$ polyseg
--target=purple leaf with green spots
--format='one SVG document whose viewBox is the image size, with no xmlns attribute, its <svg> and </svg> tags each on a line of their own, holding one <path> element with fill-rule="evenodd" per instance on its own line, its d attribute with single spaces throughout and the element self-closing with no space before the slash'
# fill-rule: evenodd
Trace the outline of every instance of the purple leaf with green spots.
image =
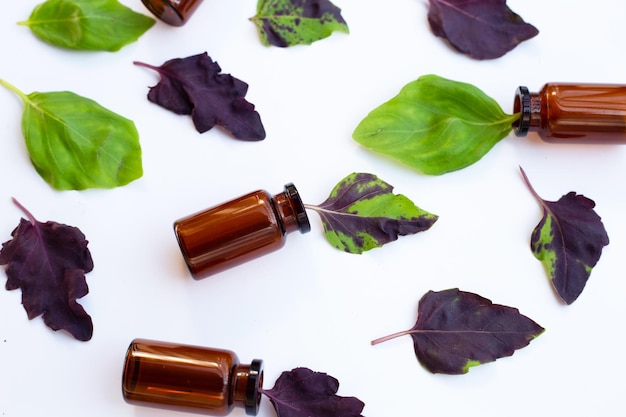
<svg viewBox="0 0 626 417">
<path fill-rule="evenodd" d="M 453 48 L 464 54 L 477 59 L 492 59 L 500 57 L 514 48 L 520 43 L 533 37 L 539 33 L 535 27 L 527 23 L 506 5 L 506 0 L 429 0 L 428 22 L 434 34 L 447 40 Z"/>
<path fill-rule="evenodd" d="M 406 196 L 393 194 L 393 187 L 372 174 L 362 173 L 352 173 L 337 184 L 326 201 L 318 205 L 306 205 L 306 208 L 316 211 L 320 215 L 327 239 L 335 248 L 351 253 L 361 253 L 396 240 L 400 236 L 414 234 L 429 229 L 439 217 L 419 208 Z"/>
<path fill-rule="evenodd" d="M 455 374 L 466 374 L 471 367 L 494 361 L 499 358 L 510 356 L 518 349 L 525 347 L 535 338 L 542 334 L 545 329 L 521 313 L 516 308 L 494 304 L 490 300 L 476 294 L 455 289 L 450 289 L 438 292 L 429 291 L 419 300 L 417 321 L 413 328 L 371 341 L 373 345 L 401 336 L 408 335 L 412 337 L 416 356 L 421 365 L 432 373 Z"/>
<path fill-rule="evenodd" d="M 262 391 L 270 400 L 276 411 L 278 417 L 362 417 L 361 413 L 365 404 L 356 397 L 344 397 L 336 395 L 340 384 L 337 379 L 325 373 L 313 371 L 307 368 L 296 368 L 290 371 L 283 372 L 276 381 L 273 388 Z"/>
<path fill-rule="evenodd" d="M 571 192 L 563 196 L 557 201 L 546 201 L 539 196 L 530 183 L 523 169 L 520 168 L 524 181 L 543 209 L 543 217 L 531 234 L 531 249 L 535 257 L 543 263 L 553 286 L 561 299 L 568 304 L 572 304 L 581 294 L 590 276 L 592 269 L 599 260 L 603 247 L 609 244 L 609 238 L 600 217 L 594 210 L 595 202 L 587 197 Z"/>
<path fill-rule="evenodd" d="M 347 24 L 341 15 L 341 10 L 328 0 L 258 0 L 257 7 L 257 14 L 249 19 L 256 24 L 263 45 L 272 45 L 280 47 L 287 47 L 302 44 L 307 45 L 327 37 L 336 31 L 350 33 Z"/>
</svg>

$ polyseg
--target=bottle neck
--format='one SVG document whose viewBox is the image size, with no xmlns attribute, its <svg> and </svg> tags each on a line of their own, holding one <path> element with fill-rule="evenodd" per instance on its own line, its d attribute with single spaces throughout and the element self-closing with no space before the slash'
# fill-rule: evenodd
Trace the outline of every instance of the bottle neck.
<svg viewBox="0 0 626 417">
<path fill-rule="evenodd" d="M 247 415 L 256 415 L 258 414 L 261 397 L 261 392 L 263 380 L 263 364 L 262 360 L 254 359 L 250 365 L 244 365 L 240 364 L 235 366 L 233 370 L 231 382 L 231 397 L 234 405 L 244 407 Z"/>
<path fill-rule="evenodd" d="M 538 130 L 541 126 L 541 108 L 542 106 L 540 94 L 536 93 L 530 93 L 527 87 L 521 86 L 517 89 L 514 101 L 514 113 L 519 113 L 520 117 L 517 121 L 513 123 L 513 129 L 516 136 L 524 136 L 530 131 Z"/>
<path fill-rule="evenodd" d="M 309 220 L 303 203 L 295 186 L 290 183 L 285 186 L 285 191 L 272 197 L 272 201 L 280 222 L 284 234 L 297 230 L 303 233 L 309 232 L 311 228 Z"/>
</svg>

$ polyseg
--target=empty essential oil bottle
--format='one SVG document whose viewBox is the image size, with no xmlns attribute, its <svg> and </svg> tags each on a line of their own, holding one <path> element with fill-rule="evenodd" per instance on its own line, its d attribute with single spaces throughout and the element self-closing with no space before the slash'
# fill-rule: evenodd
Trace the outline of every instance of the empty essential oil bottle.
<svg viewBox="0 0 626 417">
<path fill-rule="evenodd" d="M 537 93 L 531 93 L 527 88 L 522 86 L 517 89 L 514 101 L 514 113 L 520 113 L 520 119 L 513 124 L 514 131 L 517 136 L 524 136 L 529 132 L 537 132 L 542 139 L 549 142 L 588 143 L 626 143 L 626 85 L 596 84 L 548 83 Z"/>
<path fill-rule="evenodd" d="M 285 244 L 286 234 L 298 230 L 302 233 L 308 233 L 311 227 L 304 205 L 295 186 L 291 183 L 284 186 L 284 192 L 273 196 L 264 190 L 255 191 L 219 205 L 175 221 L 174 230 L 185 261 L 194 279 L 201 279 L 279 249 Z"/>
<path fill-rule="evenodd" d="M 159 19 L 168 24 L 175 26 L 180 26 L 184 25 L 202 2 L 202 0 L 142 0 L 145 6 Z"/>
<path fill-rule="evenodd" d="M 220 416 L 230 413 L 234 407 L 243 407 L 247 415 L 257 415 L 259 408 L 263 378 L 263 360 L 254 359 L 249 365 L 241 365 L 236 354 L 232 351 L 142 339 L 136 339 L 131 342 L 126 354 L 122 378 L 122 391 L 125 401 L 130 404 L 139 405 Z"/>
</svg>

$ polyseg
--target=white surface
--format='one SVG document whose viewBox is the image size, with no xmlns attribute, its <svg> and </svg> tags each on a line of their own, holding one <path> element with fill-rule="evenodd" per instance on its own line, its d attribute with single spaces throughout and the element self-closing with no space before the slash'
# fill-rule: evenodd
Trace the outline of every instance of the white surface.
<svg viewBox="0 0 626 417">
<path fill-rule="evenodd" d="M 520 83 L 535 91 L 548 81 L 624 82 L 623 48 L 626 4 L 618 0 L 582 1 L 508 1 L 509 6 L 541 33 L 498 60 L 475 61 L 455 52 L 428 31 L 426 1 L 336 1 L 352 33 L 338 34 L 314 44 L 284 49 L 263 47 L 249 18 L 256 12 L 256 0 L 205 1 L 187 25 L 178 29 L 159 22 L 138 41 L 113 54 L 64 51 L 41 42 L 16 21 L 25 20 L 39 0 L 7 2 L 0 17 L 0 76 L 25 92 L 69 90 L 95 100 L 107 108 L 134 120 L 140 132 L 145 176 L 121 189 L 78 192 L 56 192 L 36 174 L 26 153 L 20 126 L 22 103 L 9 90 L 0 90 L 0 241 L 6 241 L 23 214 L 10 202 L 13 195 L 41 221 L 51 220 L 79 227 L 88 237 L 96 268 L 86 276 L 91 292 L 80 301 L 94 321 L 94 338 L 85 344 L 49 330 L 39 318 L 29 322 L 20 303 L 21 291 L 0 291 L 0 416 L 145 416 L 186 415 L 125 404 L 120 391 L 122 360 L 130 340 L 139 337 L 233 349 L 245 363 L 257 357 L 265 360 L 267 389 L 281 372 L 300 365 L 328 373 L 341 380 L 340 394 L 363 399 L 365 416 L 436 416 L 615 415 L 622 407 L 625 343 L 623 316 L 626 204 L 622 182 L 626 177 L 626 146 L 551 145 L 534 138 L 507 137 L 478 163 L 466 169 L 439 177 L 425 176 L 364 149 L 351 139 L 352 130 L 368 112 L 397 93 L 402 86 L 428 72 L 477 85 L 511 113 L 513 93 Z M 312 233 L 291 235 L 283 250 L 203 281 L 192 281 L 185 268 L 170 225 L 175 219 L 261 187 L 278 193 L 286 182 L 295 182 L 306 203 L 320 204 L 339 180 L 353 171 L 374 173 L 441 219 L 429 230 L 359 256 L 339 252 L 325 242 L 318 216 L 311 211 Z M 416 362 L 410 336 L 371 347 L 372 339 L 413 326 L 418 300 L 426 291 L 457 287 L 517 308 L 546 328 L 547 332 L 512 357 L 472 369 L 464 376 L 431 375 Z M 175 115 L 145 100 L 148 88 L 159 80 L 155 72 L 131 65 L 135 59 L 153 64 L 206 51 L 228 72 L 250 84 L 247 99 L 256 105 L 267 131 L 267 140 L 256 143 L 237 142 L 217 128 L 200 136 L 189 118 Z M 517 166 L 523 166 L 539 194 L 552 201 L 573 190 L 595 200 L 611 240 L 579 301 L 567 307 L 557 301 L 541 264 L 531 255 L 528 238 L 541 216 L 540 208 L 523 184 Z M 124 2 L 136 11 L 149 14 L 139 0 Z M 260 417 L 276 415 L 264 398 Z"/>
</svg>

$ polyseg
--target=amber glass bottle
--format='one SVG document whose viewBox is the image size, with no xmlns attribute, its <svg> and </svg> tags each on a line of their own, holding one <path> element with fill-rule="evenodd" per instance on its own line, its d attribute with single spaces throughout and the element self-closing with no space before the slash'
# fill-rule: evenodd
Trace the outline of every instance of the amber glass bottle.
<svg viewBox="0 0 626 417">
<path fill-rule="evenodd" d="M 285 243 L 286 234 L 298 230 L 302 233 L 310 232 L 310 225 L 306 211 L 298 192 L 293 184 L 287 184 L 283 192 L 273 196 L 263 190 L 256 191 L 176 221 L 173 226 L 185 261 L 194 279 L 201 279 L 281 248 Z"/>
<path fill-rule="evenodd" d="M 136 339 L 131 342 L 126 355 L 122 379 L 122 390 L 125 401 L 131 404 L 141 405 L 220 416 L 227 415 L 235 406 L 244 407 L 247 415 L 256 415 L 259 408 L 263 378 L 263 361 L 254 359 L 249 366 L 240 364 L 236 354 L 231 351 L 170 343 L 141 339 Z"/>
<path fill-rule="evenodd" d="M 530 132 L 537 132 L 541 138 L 547 141 L 555 142 L 604 143 L 626 143 L 626 85 L 591 84 L 547 83 L 539 93 L 530 93 L 527 87 L 518 87 L 514 102 L 514 112 L 521 114 L 520 118 L 513 126 L 516 136 L 523 136 Z"/>
<path fill-rule="evenodd" d="M 145 6 L 158 18 L 166 23 L 175 26 L 181 26 L 185 24 L 203 0 L 142 0 Z"/>
</svg>

